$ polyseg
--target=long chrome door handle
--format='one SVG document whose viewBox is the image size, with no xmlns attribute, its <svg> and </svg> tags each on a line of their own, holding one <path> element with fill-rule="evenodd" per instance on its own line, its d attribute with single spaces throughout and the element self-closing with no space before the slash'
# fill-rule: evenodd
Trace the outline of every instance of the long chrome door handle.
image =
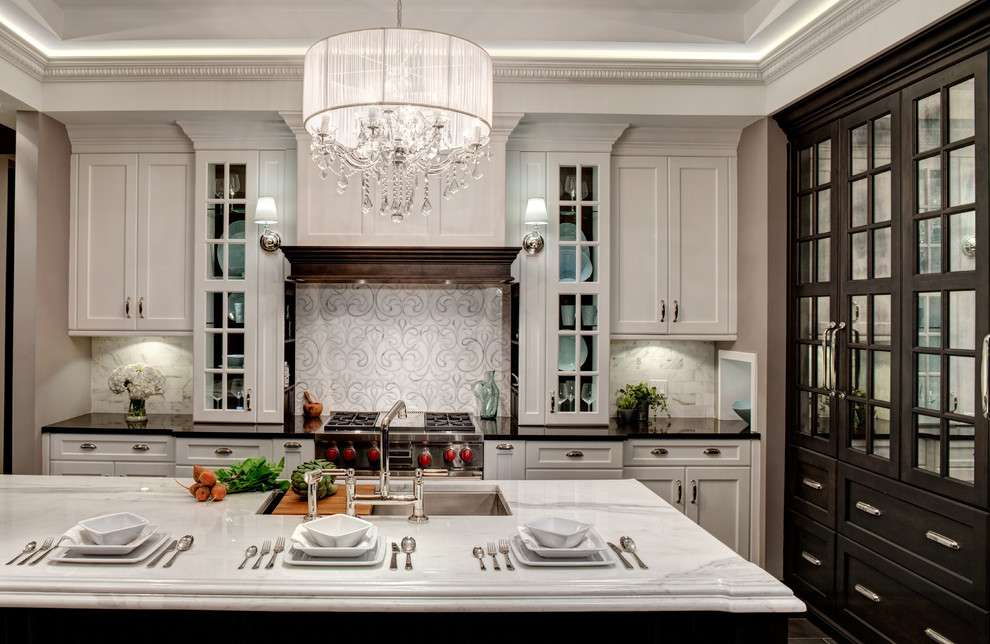
<svg viewBox="0 0 990 644">
<path fill-rule="evenodd" d="M 813 479 L 812 479 L 806 477 L 802 479 L 801 483 L 805 486 L 812 489 L 817 491 L 823 489 L 823 484 Z"/>
<path fill-rule="evenodd" d="M 927 627 L 924 632 L 927 637 L 932 640 L 940 644 L 955 644 L 954 641 L 947 638 L 936 631 L 930 627 Z"/>
<path fill-rule="evenodd" d="M 949 549 L 955 550 L 959 550 L 960 546 L 957 541 L 937 532 L 929 530 L 925 535 L 927 539 Z"/>
<path fill-rule="evenodd" d="M 831 370 L 829 365 L 831 365 L 831 338 L 836 327 L 836 323 L 831 320 L 823 334 L 822 342 L 823 352 L 823 366 L 825 367 L 824 380 L 825 390 L 830 393 L 833 391 L 833 384 L 831 380 Z"/>
<path fill-rule="evenodd" d="M 881 600 L 880 596 L 868 588 L 860 584 L 854 584 L 854 590 L 858 593 L 874 602 L 879 603 Z"/>
<path fill-rule="evenodd" d="M 836 364 L 838 359 L 837 342 L 839 332 L 845 328 L 845 322 L 839 322 L 831 335 L 830 340 L 831 345 L 829 366 L 830 372 L 830 386 L 831 388 L 830 395 L 834 397 L 838 393 L 836 384 L 838 369 Z"/>
<path fill-rule="evenodd" d="M 884 513 L 880 509 L 868 503 L 861 501 L 857 501 L 855 504 L 856 509 L 857 509 L 873 516 L 880 516 Z"/>
<path fill-rule="evenodd" d="M 801 551 L 801 557 L 805 560 L 811 564 L 816 567 L 820 567 L 822 564 L 821 560 L 810 553 L 806 551 Z"/>
<path fill-rule="evenodd" d="M 990 353 L 990 333 L 983 338 L 981 352 L 981 361 L 980 365 L 981 371 L 981 389 L 982 411 L 985 419 L 990 419 L 990 389 L 988 389 L 988 380 L 990 380 L 990 375 L 988 375 L 988 353 Z"/>
</svg>

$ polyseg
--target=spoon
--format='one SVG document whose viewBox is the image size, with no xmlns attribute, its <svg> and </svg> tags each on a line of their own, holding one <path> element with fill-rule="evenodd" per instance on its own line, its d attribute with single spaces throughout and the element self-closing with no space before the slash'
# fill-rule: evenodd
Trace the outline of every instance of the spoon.
<svg viewBox="0 0 990 644">
<path fill-rule="evenodd" d="M 256 555 L 258 550 L 256 545 L 251 545 L 246 549 L 245 553 L 245 557 L 241 564 L 238 567 L 238 569 L 243 569 L 249 559 L 250 559 Z"/>
<path fill-rule="evenodd" d="M 633 539 L 627 536 L 621 536 L 619 540 L 620 545 L 624 551 L 632 555 L 635 559 L 641 569 L 647 569 L 648 567 L 641 559 L 636 552 L 636 545 Z"/>
<path fill-rule="evenodd" d="M 486 571 L 487 569 L 484 561 L 485 553 L 484 549 L 479 546 L 475 546 L 472 551 L 473 556 L 479 560 L 481 570 Z"/>
<path fill-rule="evenodd" d="M 23 550 L 6 563 L 6 565 L 12 565 L 16 560 L 25 555 L 32 553 L 35 549 L 37 545 L 37 541 L 30 541 L 24 546 Z"/>
<path fill-rule="evenodd" d="M 192 535 L 185 535 L 178 540 L 176 552 L 171 557 L 163 566 L 163 568 L 170 568 L 180 553 L 184 552 L 190 549 L 193 543 L 194 539 Z"/>
<path fill-rule="evenodd" d="M 406 555 L 405 570 L 413 570 L 411 555 L 415 550 L 416 546 L 416 542 L 414 538 L 410 536 L 404 536 L 401 541 L 401 549 Z"/>
</svg>

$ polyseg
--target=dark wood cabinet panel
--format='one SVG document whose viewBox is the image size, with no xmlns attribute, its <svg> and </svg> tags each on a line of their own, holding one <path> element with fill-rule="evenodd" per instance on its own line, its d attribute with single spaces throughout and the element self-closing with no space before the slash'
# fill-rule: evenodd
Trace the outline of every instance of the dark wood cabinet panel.
<svg viewBox="0 0 990 644">
<path fill-rule="evenodd" d="M 833 529 L 835 528 L 836 490 L 836 460 L 802 448 L 790 448 L 787 470 L 787 505 L 792 509 Z"/>
<path fill-rule="evenodd" d="M 835 560 L 835 532 L 828 528 L 793 511 L 789 511 L 785 548 L 786 582 L 800 592 L 805 597 L 815 597 L 815 605 L 831 607 L 835 592 L 834 580 Z"/>
</svg>

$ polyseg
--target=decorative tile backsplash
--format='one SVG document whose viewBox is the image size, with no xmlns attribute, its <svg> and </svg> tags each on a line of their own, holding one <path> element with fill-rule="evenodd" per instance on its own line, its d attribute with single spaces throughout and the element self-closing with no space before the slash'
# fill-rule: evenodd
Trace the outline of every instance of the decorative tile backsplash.
<svg viewBox="0 0 990 644">
<path fill-rule="evenodd" d="M 500 288 L 463 288 L 459 289 L 299 285 L 296 296 L 296 413 L 301 413 L 302 391 L 308 389 L 323 402 L 326 410 L 372 411 L 385 409 L 397 399 L 404 399 L 412 410 L 477 412 L 478 404 L 471 387 L 494 369 L 500 392 L 500 414 L 509 414 L 509 322 Z"/>
<path fill-rule="evenodd" d="M 122 365 L 138 362 L 157 367 L 166 377 L 166 390 L 164 396 L 156 396 L 147 400 L 147 413 L 192 413 L 192 385 L 193 363 L 192 337 L 96 337 L 92 339 L 91 400 L 92 412 L 127 412 L 128 400 L 125 394 L 114 394 L 109 391 L 108 379 L 115 368 Z"/>
<path fill-rule="evenodd" d="M 716 348 L 713 342 L 679 340 L 675 341 L 652 340 L 648 341 L 613 340 L 611 344 L 610 373 L 610 413 L 615 416 L 615 392 L 624 385 L 643 381 L 660 380 L 658 390 L 666 392 L 671 415 L 675 417 L 711 417 L 715 416 L 716 366 Z"/>
</svg>

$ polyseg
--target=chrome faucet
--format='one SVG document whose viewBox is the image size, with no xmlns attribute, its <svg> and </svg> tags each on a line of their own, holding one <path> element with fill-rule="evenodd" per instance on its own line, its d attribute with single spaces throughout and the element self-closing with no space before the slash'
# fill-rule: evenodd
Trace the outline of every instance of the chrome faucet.
<svg viewBox="0 0 990 644">
<path fill-rule="evenodd" d="M 406 418 L 406 404 L 400 400 L 393 404 L 389 410 L 380 416 L 374 426 L 379 430 L 382 455 L 382 465 L 379 477 L 379 488 L 376 494 L 357 494 L 355 469 L 328 469 L 307 471 L 304 476 L 308 489 L 308 512 L 304 521 L 310 521 L 319 517 L 317 506 L 317 495 L 318 485 L 324 476 L 345 476 L 346 513 L 352 516 L 356 515 L 356 505 L 413 505 L 413 510 L 408 520 L 416 524 L 429 521 L 424 509 L 424 475 L 421 467 L 415 470 L 411 495 L 393 495 L 390 490 L 389 432 L 391 423 L 397 418 Z"/>
</svg>

